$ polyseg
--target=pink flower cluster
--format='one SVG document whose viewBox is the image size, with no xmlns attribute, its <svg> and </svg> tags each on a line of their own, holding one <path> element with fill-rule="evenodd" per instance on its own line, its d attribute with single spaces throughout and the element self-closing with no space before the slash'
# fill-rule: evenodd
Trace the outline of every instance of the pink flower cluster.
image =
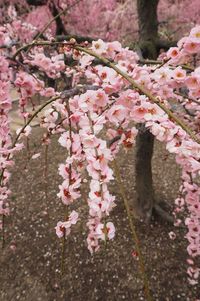
<svg viewBox="0 0 200 301">
<path fill-rule="evenodd" d="M 40 48 L 32 55 L 32 59 L 29 61 L 26 62 L 31 64 L 29 65 L 35 66 L 39 67 L 38 68 L 46 73 L 48 77 L 53 78 L 59 78 L 60 76 L 60 72 L 62 71 L 64 72 L 66 67 L 64 61 L 63 55 L 61 54 L 51 55 L 51 57 L 47 57 L 43 52 L 43 50 L 44 49 Z"/>
<path fill-rule="evenodd" d="M 68 218 L 68 220 L 64 222 L 58 222 L 56 228 L 55 226 L 57 236 L 60 238 L 64 236 L 65 236 L 65 237 L 69 235 L 71 231 L 71 225 L 73 225 L 77 223 L 78 219 L 78 213 L 76 211 L 72 211 Z"/>
<path fill-rule="evenodd" d="M 113 179 L 112 169 L 107 164 L 113 159 L 111 152 L 108 148 L 106 142 L 97 136 L 103 128 L 106 121 L 105 117 L 93 112 L 96 111 L 102 112 L 108 101 L 108 97 L 102 89 L 95 91 L 89 91 L 79 96 L 69 99 L 68 120 L 69 130 L 63 132 L 58 140 L 60 144 L 67 149 L 69 155 L 65 164 L 61 164 L 59 168 L 59 174 L 63 177 L 64 181 L 59 187 L 60 191 L 58 194 L 64 204 L 68 205 L 72 203 L 80 197 L 80 187 L 82 180 L 82 174 L 85 167 L 91 180 L 89 196 L 87 201 L 89 206 L 89 221 L 88 247 L 91 252 L 98 249 L 98 239 L 105 238 L 102 231 L 106 231 L 106 238 L 111 239 L 114 235 L 114 225 L 110 222 L 107 223 L 108 227 L 101 227 L 101 219 L 105 219 L 115 205 L 115 198 L 109 193 L 107 184 Z M 91 224 L 95 221 L 95 225 L 91 229 Z M 63 114 L 64 112 L 60 107 L 60 113 Z"/>
<path fill-rule="evenodd" d="M 9 80 L 11 79 L 14 87 L 19 93 L 19 104 L 21 116 L 27 121 L 31 114 L 26 110 L 34 95 L 38 94 L 45 97 L 56 96 L 60 97 L 49 106 L 41 118 L 40 124 L 46 130 L 45 143 L 49 143 L 50 135 L 59 134 L 58 143 L 67 150 L 67 160 L 59 166 L 59 173 L 63 180 L 59 188 L 58 196 L 66 207 L 81 200 L 81 185 L 86 182 L 86 172 L 89 179 L 89 192 L 86 199 L 89 209 L 89 215 L 87 224 L 89 231 L 87 239 L 88 247 L 91 253 L 99 249 L 99 242 L 113 239 L 116 230 L 110 219 L 110 213 L 116 205 L 114 196 L 109 192 L 109 184 L 113 179 L 113 173 L 111 163 L 122 145 L 126 149 L 134 145 L 137 134 L 136 124 L 143 123 L 158 140 L 164 142 L 168 151 L 175 155 L 176 161 L 182 169 L 182 182 L 179 196 L 176 200 L 176 214 L 186 209 L 188 213 L 185 223 L 188 228 L 186 236 L 188 240 L 188 255 L 193 258 L 200 255 L 200 207 L 198 179 L 200 172 L 200 144 L 196 142 L 161 108 L 160 104 L 173 111 L 177 118 L 183 119 L 185 124 L 200 138 L 199 112 L 200 108 L 199 93 L 200 72 L 198 67 L 186 69 L 182 64 L 192 64 L 195 55 L 200 52 L 200 27 L 196 26 L 190 33 L 188 37 L 182 38 L 177 47 L 170 49 L 166 54 L 162 54 L 163 62 L 161 66 L 143 65 L 139 64 L 137 54 L 127 48 L 123 48 L 119 42 L 112 42 L 106 43 L 100 39 L 91 43 L 89 49 L 100 55 L 112 60 L 117 67 L 124 72 L 139 85 L 156 97 L 156 104 L 144 93 L 132 88 L 128 81 L 111 68 L 100 63 L 94 64 L 94 57 L 76 50 L 66 42 L 63 48 L 64 55 L 55 46 L 44 51 L 40 46 L 32 47 L 28 53 L 24 51 L 20 56 L 20 61 L 7 59 L 8 53 L 13 56 L 16 46 L 5 48 L 2 52 L 0 67 L 0 118 L 0 170 L 2 174 L 0 191 L 1 203 L 1 213 L 7 214 L 8 210 L 6 204 L 10 192 L 7 185 L 9 177 L 8 167 L 12 164 L 11 160 L 14 150 L 20 149 L 21 145 L 12 146 L 8 114 L 12 106 Z M 65 237 L 70 233 L 71 225 L 76 223 L 78 219 L 78 212 L 72 211 L 63 221 L 59 221 L 56 227 L 57 237 Z M 68 79 L 73 89 L 76 84 L 81 83 L 92 85 L 94 90 L 90 89 L 75 96 L 67 97 L 63 91 Z M 199 270 L 193 265 L 188 271 L 191 283 L 195 285 Z M 45 81 L 46 76 L 56 79 L 63 80 L 63 86 L 58 84 L 52 89 Z M 2 44 L 10 43 L 9 36 L 4 27 L 0 32 L 0 40 Z M 65 57 L 73 59 L 73 65 L 67 66 Z M 27 127 L 21 135 L 27 136 L 31 129 Z M 121 136 L 110 146 L 107 140 L 116 138 Z"/>
</svg>

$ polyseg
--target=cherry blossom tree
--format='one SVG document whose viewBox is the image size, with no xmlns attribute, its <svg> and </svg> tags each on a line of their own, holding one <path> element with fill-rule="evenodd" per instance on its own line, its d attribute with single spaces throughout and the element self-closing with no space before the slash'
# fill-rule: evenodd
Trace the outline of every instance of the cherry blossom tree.
<svg viewBox="0 0 200 301">
<path fill-rule="evenodd" d="M 62 179 L 57 194 L 64 206 L 64 214 L 55 226 L 57 236 L 63 240 L 63 246 L 74 225 L 82 218 L 76 211 L 69 209 L 72 203 L 81 201 L 81 186 L 85 181 L 85 171 L 89 179 L 89 193 L 87 198 L 88 210 L 88 233 L 87 240 L 88 248 L 91 253 L 98 251 L 102 241 L 112 240 L 115 235 L 115 227 L 112 221 L 112 210 L 116 205 L 115 196 L 109 192 L 109 183 L 116 177 L 126 207 L 133 238 L 139 258 L 140 270 L 143 276 L 146 299 L 151 300 L 144 264 L 133 220 L 125 194 L 118 167 L 115 159 L 120 149 L 134 147 L 138 134 L 137 124 L 141 124 L 140 128 L 148 129 L 148 137 L 154 137 L 165 144 L 167 150 L 175 155 L 176 161 L 182 171 L 179 193 L 175 201 L 175 226 L 186 224 L 188 231 L 186 237 L 188 241 L 188 278 L 191 284 L 196 284 L 200 271 L 195 261 L 200 252 L 199 236 L 200 232 L 200 207 L 198 178 L 200 173 L 200 144 L 199 125 L 200 93 L 199 89 L 200 73 L 197 57 L 200 51 L 200 26 L 195 26 L 186 37 L 179 40 L 178 44 L 160 55 L 158 60 L 141 60 L 138 54 L 127 47 L 123 47 L 120 42 L 99 40 L 78 42 L 74 38 L 57 40 L 49 28 L 50 24 L 38 35 L 37 28 L 18 18 L 17 10 L 9 6 L 9 17 L 12 23 L 5 23 L 0 29 L 0 83 L 1 87 L 0 100 L 0 210 L 2 217 L 2 234 L 4 244 L 5 217 L 9 214 L 9 200 L 10 196 L 9 179 L 14 161 L 14 155 L 24 147 L 23 140 L 31 136 L 31 122 L 41 111 L 40 124 L 44 131 L 42 144 L 49 145 L 52 135 L 59 135 L 58 142 L 67 152 L 66 160 L 57 168 Z M 24 119 L 24 125 L 13 138 L 10 128 L 9 112 L 13 109 L 10 92 L 13 88 L 19 92 L 19 116 Z M 157 22 L 155 13 L 158 1 L 154 0 L 154 8 L 148 22 L 154 22 L 148 32 L 142 29 L 143 23 L 141 18 L 139 23 L 141 42 L 150 42 L 156 49 L 157 37 Z M 41 95 L 44 100 L 39 109 L 30 113 L 27 109 L 34 95 Z M 171 99 L 182 107 L 182 111 L 174 112 Z M 150 194 L 148 205 L 147 212 L 151 212 L 154 196 Z M 179 218 L 179 212 L 187 211 L 187 217 L 184 221 Z M 50 86 L 46 78 L 63 84 Z M 145 1 L 139 1 L 138 8 L 142 5 Z M 32 158 L 37 158 L 38 154 L 34 154 Z M 106 128 L 106 136 L 102 130 Z M 172 232 L 169 236 L 174 237 Z"/>
</svg>

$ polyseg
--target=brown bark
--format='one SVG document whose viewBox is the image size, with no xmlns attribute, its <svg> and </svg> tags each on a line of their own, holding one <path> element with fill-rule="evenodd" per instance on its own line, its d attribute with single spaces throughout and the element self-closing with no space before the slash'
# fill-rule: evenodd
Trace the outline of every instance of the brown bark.
<svg viewBox="0 0 200 301">
<path fill-rule="evenodd" d="M 56 25 L 56 35 L 62 35 L 62 34 L 66 35 L 67 33 L 65 29 L 64 25 L 61 18 L 59 17 L 55 19 Z M 54 17 L 56 17 L 59 13 L 59 12 L 56 6 L 52 0 L 52 4 L 50 5 L 50 9 L 53 16 Z"/>
<path fill-rule="evenodd" d="M 139 45 L 142 51 L 143 55 L 143 57 L 151 59 L 156 59 L 157 57 L 157 47 L 156 47 L 158 39 L 158 27 L 157 8 L 159 0 L 137 0 L 138 21 L 139 23 Z"/>
<path fill-rule="evenodd" d="M 136 163 L 135 167 L 136 181 L 136 191 L 137 195 L 136 208 L 137 213 L 141 218 L 147 222 L 151 219 L 152 211 L 154 204 L 154 190 L 153 185 L 152 170 L 151 161 L 153 153 L 154 138 L 152 134 L 143 126 L 145 125 L 139 125 L 139 132 L 137 136 L 136 143 Z"/>
<path fill-rule="evenodd" d="M 139 33 L 140 39 L 146 41 L 150 40 L 151 41 L 155 41 L 158 37 L 158 27 L 157 8 L 159 0 L 137 0 L 137 9 L 138 15 L 139 29 Z"/>
<path fill-rule="evenodd" d="M 152 134 L 147 130 L 146 130 L 145 126 L 140 124 L 138 127 L 139 131 L 137 138 L 136 145 L 136 165 L 135 169 L 136 175 L 136 191 L 137 195 L 136 208 L 137 214 L 147 222 L 151 219 L 152 211 L 154 204 L 154 193 L 151 162 L 153 153 L 154 138 Z M 151 59 L 156 59 L 157 55 L 156 42 L 158 39 L 158 28 L 157 11 L 157 7 L 159 0 L 137 0 L 137 5 L 139 24 L 139 36 L 140 38 L 139 45 L 141 49 L 143 57 Z"/>
<path fill-rule="evenodd" d="M 64 34 L 66 35 L 67 33 L 65 29 L 64 25 L 61 18 L 59 17 L 55 19 L 56 25 L 56 35 L 60 35 Z M 39 6 L 46 5 L 48 1 L 46 0 L 26 0 L 26 2 L 30 5 Z M 54 1 L 51 1 L 49 7 L 53 16 L 54 17 L 58 15 L 59 13 L 59 12 L 55 4 L 54 5 Z"/>
</svg>

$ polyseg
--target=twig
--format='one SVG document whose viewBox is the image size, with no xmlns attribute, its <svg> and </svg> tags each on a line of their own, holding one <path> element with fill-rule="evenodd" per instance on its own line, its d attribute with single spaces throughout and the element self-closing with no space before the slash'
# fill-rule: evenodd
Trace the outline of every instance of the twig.
<svg viewBox="0 0 200 301">
<path fill-rule="evenodd" d="M 148 60 L 142 59 L 141 58 L 138 62 L 142 64 L 153 65 L 161 65 L 159 66 L 163 65 L 162 66 L 168 62 L 169 60 L 163 62 L 161 61 L 146 59 Z M 194 71 L 194 68 L 190 66 L 183 64 L 185 65 L 181 65 L 182 68 L 186 70 L 191 71 L 191 72 Z M 169 66 L 175 68 L 175 66 L 169 64 Z"/>
<path fill-rule="evenodd" d="M 66 229 L 64 228 L 63 234 L 62 247 L 61 262 L 61 276 L 63 276 L 64 272 L 64 261 L 65 257 L 66 245 L 66 236 L 65 238 L 66 233 Z M 66 206 L 66 214 L 65 219 L 67 222 L 68 216 L 68 209 Z"/>
<path fill-rule="evenodd" d="M 196 104 L 200 105 L 200 101 L 194 100 L 193 98 L 186 96 L 188 95 L 183 95 L 182 93 L 178 92 L 174 92 L 174 94 L 181 96 L 182 96 L 183 99 L 184 97 L 185 101 L 187 99 L 191 101 L 192 102 L 196 103 Z"/>
<path fill-rule="evenodd" d="M 30 48 L 34 47 L 35 46 L 51 46 L 63 44 L 67 45 L 71 45 L 73 43 L 67 42 L 59 42 L 53 41 L 55 42 L 41 41 L 35 41 L 35 40 L 30 43 L 26 44 L 19 48 L 17 50 L 14 54 L 11 59 L 15 60 L 16 58 L 20 53 L 22 51 L 27 49 L 30 50 Z"/>
<path fill-rule="evenodd" d="M 4 249 L 5 243 L 5 216 L 6 215 L 2 214 L 2 249 Z"/>
<path fill-rule="evenodd" d="M 10 49 L 14 46 L 20 45 L 19 44 L 19 42 L 16 42 L 14 41 L 9 44 L 7 46 L 6 44 L 0 45 L 0 49 Z"/>
<path fill-rule="evenodd" d="M 118 135 L 116 136 L 107 142 L 107 146 L 110 148 L 112 145 L 113 144 L 118 141 L 120 140 L 121 136 L 122 135 Z"/>
<path fill-rule="evenodd" d="M 70 120 L 71 113 L 69 105 L 69 103 L 67 103 L 68 120 L 69 124 L 69 136 L 71 143 L 69 151 L 69 156 L 72 157 L 72 152 L 73 154 L 72 147 L 72 140 L 73 142 L 72 133 L 72 129 L 71 118 Z M 63 275 L 64 271 L 64 262 L 65 256 L 64 258 L 66 247 L 66 239 L 65 235 L 66 229 L 64 229 L 63 241 L 62 246 L 62 250 L 61 267 L 61 275 Z M 72 166 L 70 163 L 69 168 L 69 185 L 71 185 L 72 179 Z M 67 221 L 68 217 L 68 209 L 66 205 L 65 214 L 65 221 Z"/>
<path fill-rule="evenodd" d="M 45 195 L 46 203 L 47 205 L 48 197 L 48 143 L 46 146 L 45 144 L 44 158 L 45 156 L 44 161 L 44 170 L 45 186 Z"/>
<path fill-rule="evenodd" d="M 130 227 L 132 234 L 133 242 L 134 240 L 136 250 L 138 255 L 139 261 L 139 265 L 142 278 L 143 279 L 145 296 L 147 301 L 152 301 L 152 298 L 150 292 L 148 278 L 145 271 L 145 268 L 143 256 L 141 252 L 139 238 L 138 238 L 135 226 L 133 219 L 133 217 L 131 213 L 129 205 L 125 192 L 121 177 L 120 171 L 115 159 L 113 162 L 114 171 L 118 184 L 121 195 L 123 199 L 128 218 Z"/>
<path fill-rule="evenodd" d="M 91 42 L 96 40 L 96 38 L 92 38 L 87 36 L 73 35 L 57 35 L 55 38 L 55 40 L 59 42 L 66 41 L 72 39 L 74 39 L 78 42 L 76 43 L 81 43 L 86 41 L 90 43 L 93 43 Z"/>
</svg>

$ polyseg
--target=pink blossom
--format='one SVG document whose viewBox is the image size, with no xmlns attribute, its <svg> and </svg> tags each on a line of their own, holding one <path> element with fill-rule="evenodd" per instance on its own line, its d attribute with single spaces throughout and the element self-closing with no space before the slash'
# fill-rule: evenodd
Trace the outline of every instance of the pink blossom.
<svg viewBox="0 0 200 301">
<path fill-rule="evenodd" d="M 174 79 L 178 82 L 184 82 L 186 78 L 186 71 L 181 68 L 182 67 L 177 67 L 177 68 L 173 70 L 173 75 L 172 75 Z"/>
<path fill-rule="evenodd" d="M 184 50 L 188 53 L 193 54 L 197 53 L 200 49 L 200 41 L 198 41 L 194 38 L 190 38 L 186 39 L 186 40 L 183 47 L 184 47 Z"/>
<path fill-rule="evenodd" d="M 91 49 L 98 54 L 100 54 L 100 55 L 104 53 L 105 53 L 105 52 L 107 49 L 107 45 L 103 40 L 99 39 L 97 41 L 93 41 L 92 44 L 92 45 Z"/>
<path fill-rule="evenodd" d="M 71 230 L 70 231 L 70 226 L 71 226 L 70 222 L 63 222 L 59 221 L 57 224 L 56 228 L 55 226 L 56 231 L 56 235 L 60 238 L 64 236 L 65 233 L 65 236 L 69 235 Z"/>
<path fill-rule="evenodd" d="M 192 90 L 194 90 L 198 89 L 199 85 L 199 80 L 198 78 L 194 76 L 191 76 L 187 78 L 185 82 L 188 88 Z"/>
<path fill-rule="evenodd" d="M 61 198 L 63 203 L 65 204 L 69 204 L 80 197 L 80 191 L 78 190 L 80 186 L 81 179 L 77 179 L 72 185 L 69 185 L 69 180 L 67 179 L 61 184 L 63 185 L 59 185 L 60 192 L 56 195 Z"/>
<path fill-rule="evenodd" d="M 110 122 L 117 124 L 118 124 L 124 120 L 127 114 L 127 109 L 120 105 L 114 105 L 116 106 L 112 106 L 112 108 L 108 111 L 107 115 L 107 119 L 108 118 Z"/>
<path fill-rule="evenodd" d="M 41 156 L 41 153 L 37 153 L 33 155 L 32 155 L 31 159 L 36 159 Z"/>
<path fill-rule="evenodd" d="M 172 47 L 168 50 L 167 55 L 167 57 L 173 59 L 177 59 L 179 57 L 180 53 L 179 48 L 177 47 Z"/>
<path fill-rule="evenodd" d="M 78 220 L 78 213 L 77 212 L 73 210 L 70 214 L 69 217 L 69 219 L 67 220 L 69 220 L 71 224 L 76 224 Z"/>
<path fill-rule="evenodd" d="M 96 229 L 96 233 L 98 237 L 99 238 L 103 240 L 109 239 L 113 239 L 115 235 L 115 228 L 112 222 L 109 222 L 105 224 L 105 225 L 101 223 L 97 225 Z"/>
</svg>

